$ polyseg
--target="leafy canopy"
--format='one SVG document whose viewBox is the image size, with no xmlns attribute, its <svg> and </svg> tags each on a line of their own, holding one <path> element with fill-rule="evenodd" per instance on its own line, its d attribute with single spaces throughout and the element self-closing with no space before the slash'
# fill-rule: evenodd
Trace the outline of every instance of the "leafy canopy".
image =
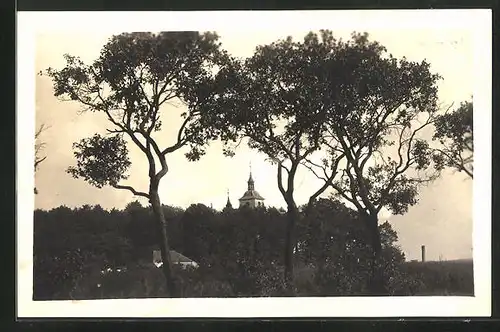
<svg viewBox="0 0 500 332">
<path fill-rule="evenodd" d="M 293 41 L 291 37 L 266 45 L 257 47 L 253 56 L 243 60 L 230 59 L 230 64 L 220 71 L 216 78 L 215 91 L 211 98 L 203 105 L 206 109 L 202 122 L 206 125 L 217 128 L 226 144 L 226 154 L 232 155 L 234 148 L 233 143 L 242 137 L 248 138 L 250 147 L 267 155 L 272 162 L 278 164 L 278 186 L 289 207 L 296 205 L 293 201 L 294 179 L 297 170 L 301 163 L 321 148 L 324 115 L 321 85 L 317 83 L 319 70 L 330 50 L 317 42 L 316 35 L 311 33 L 300 42 Z M 321 186 L 311 197 L 311 202 L 325 190 L 327 186 Z"/>
<path fill-rule="evenodd" d="M 217 75 L 216 93 L 206 107 L 212 111 L 206 113 L 206 121 L 216 125 L 221 130 L 225 130 L 228 138 L 234 138 L 239 134 L 250 137 L 250 145 L 274 159 L 300 159 L 306 154 L 319 148 L 320 127 L 316 121 L 311 121 L 309 111 L 319 107 L 315 93 L 311 88 L 311 82 L 314 78 L 313 69 L 316 65 L 311 59 L 317 60 L 316 50 L 311 49 L 310 41 L 307 36 L 303 43 L 293 41 L 289 38 L 266 45 L 257 47 L 254 55 L 242 61 L 232 59 L 231 65 Z"/>
<path fill-rule="evenodd" d="M 77 167 L 69 167 L 67 172 L 76 178 L 82 178 L 86 181 L 95 186 L 101 188 L 106 185 L 115 186 L 122 180 L 129 178 L 125 174 L 131 164 L 128 155 L 126 143 L 121 135 L 117 135 L 109 137 L 104 137 L 96 133 L 93 137 L 84 139 L 79 142 L 73 144 L 74 154 L 77 160 Z"/>
<path fill-rule="evenodd" d="M 211 130 L 197 125 L 200 110 L 195 106 L 204 102 L 208 96 L 213 75 L 224 54 L 219 48 L 218 36 L 214 33 L 176 32 L 144 33 L 140 32 L 115 35 L 103 47 L 99 57 L 88 66 L 75 56 L 65 55 L 66 66 L 59 70 L 49 68 L 46 73 L 53 79 L 55 96 L 68 100 L 76 101 L 83 107 L 83 111 L 99 112 L 104 114 L 112 127 L 106 130 L 112 135 L 126 135 L 147 156 L 150 166 L 149 175 L 158 179 L 168 171 L 165 155 L 187 145 L 192 149 L 185 155 L 191 160 L 196 160 L 203 154 L 208 140 L 215 137 Z M 75 145 L 75 156 L 78 161 L 77 166 L 69 169 L 70 173 L 77 177 L 82 177 L 94 185 L 101 186 L 107 184 L 116 185 L 120 179 L 126 179 L 125 172 L 130 164 L 126 156 L 125 140 L 118 136 L 104 137 L 97 135 L 92 138 L 83 140 Z M 179 101 L 188 109 L 182 115 L 183 121 L 178 131 L 177 140 L 173 145 L 160 149 L 152 134 L 162 129 L 162 112 L 167 111 L 166 104 Z"/>
<path fill-rule="evenodd" d="M 433 139 L 440 142 L 442 148 L 436 149 L 433 156 L 438 169 L 442 169 L 446 166 L 451 167 L 464 172 L 473 179 L 473 103 L 468 101 L 463 103 L 453 112 L 444 114 L 439 116 L 435 123 L 435 131 Z"/>
<path fill-rule="evenodd" d="M 396 214 L 403 213 L 416 202 L 418 184 L 434 179 L 434 174 L 425 173 L 431 161 L 431 155 L 428 143 L 420 135 L 434 120 L 438 111 L 437 82 L 440 76 L 430 72 L 430 66 L 426 61 L 418 62 L 410 61 L 403 57 L 399 60 L 388 54 L 385 48 L 377 42 L 369 41 L 368 34 L 353 33 L 350 41 L 336 40 L 330 31 L 322 31 L 320 37 L 314 36 L 315 42 L 323 48 L 329 50 L 316 69 L 316 79 L 311 81 L 312 89 L 318 91 L 322 106 L 317 113 L 312 112 L 311 118 L 319 120 L 324 127 L 323 143 L 334 157 L 340 155 L 346 156 L 340 176 L 331 183 L 337 195 L 350 202 L 363 214 L 376 215 L 385 206 Z M 327 170 L 331 162 L 322 165 L 310 162 L 310 168 L 319 177 L 325 179 L 318 171 Z M 415 170 L 418 175 L 411 177 L 408 170 Z"/>
</svg>

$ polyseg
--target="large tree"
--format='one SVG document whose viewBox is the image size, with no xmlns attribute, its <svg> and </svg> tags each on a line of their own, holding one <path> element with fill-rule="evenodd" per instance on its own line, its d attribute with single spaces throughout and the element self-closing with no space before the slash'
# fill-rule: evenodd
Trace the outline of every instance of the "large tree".
<svg viewBox="0 0 500 332">
<path fill-rule="evenodd" d="M 208 129 L 197 125 L 199 118 L 199 108 L 195 106 L 202 103 L 208 94 L 211 79 L 222 54 L 217 35 L 213 33 L 183 32 L 163 32 L 159 33 L 125 33 L 111 37 L 102 49 L 99 58 L 88 66 L 77 57 L 65 54 L 66 66 L 58 70 L 50 68 L 46 71 L 54 83 L 54 94 L 62 99 L 79 103 L 85 111 L 104 114 L 110 126 L 105 136 L 97 134 L 74 144 L 74 153 L 77 163 L 67 171 L 76 178 L 81 178 L 96 187 L 111 186 L 118 189 L 126 190 L 148 199 L 157 221 L 159 240 L 168 292 L 172 296 L 176 296 L 175 279 L 172 273 L 166 222 L 158 191 L 160 181 L 169 170 L 166 156 L 186 146 L 191 147 L 186 156 L 191 160 L 196 160 L 202 155 L 208 140 L 214 138 Z M 170 146 L 160 147 L 154 134 L 162 130 L 162 114 L 166 110 L 165 105 L 171 101 L 181 101 L 186 108 L 177 135 L 177 141 Z M 141 191 L 121 182 L 127 179 L 127 171 L 131 164 L 128 155 L 127 140 L 137 147 L 148 161 L 149 169 L 147 174 L 149 182 L 148 190 Z"/>
<path fill-rule="evenodd" d="M 474 150 L 473 145 L 473 104 L 470 100 L 462 103 L 454 112 L 447 113 L 439 116 L 435 122 L 435 132 L 433 139 L 439 141 L 441 146 L 434 150 L 434 159 L 438 168 L 441 169 L 446 166 L 453 168 L 468 175 L 471 178 L 473 178 L 473 154 Z"/>
<path fill-rule="evenodd" d="M 296 245 L 295 228 L 300 215 L 294 196 L 297 172 L 303 161 L 320 149 L 322 137 L 322 121 L 313 114 L 320 113 L 322 106 L 316 83 L 316 69 L 329 50 L 318 44 L 315 34 L 308 34 L 302 42 L 293 42 L 290 37 L 268 45 L 257 47 L 254 55 L 245 60 L 232 59 L 231 64 L 219 72 L 211 100 L 203 105 L 205 126 L 214 126 L 222 131 L 221 136 L 225 141 L 228 154 L 234 153 L 231 144 L 238 141 L 238 137 L 248 138 L 249 146 L 266 155 L 276 167 L 277 185 L 287 205 L 288 224 L 285 236 L 284 261 L 284 275 L 287 286 L 291 285 L 293 274 L 293 253 Z M 310 192 L 309 206 L 328 188 L 328 184 L 320 184 L 315 192 Z M 333 179 L 340 156 L 336 156 L 329 170 L 329 177 Z"/>
<path fill-rule="evenodd" d="M 320 169 L 327 170 L 324 164 L 309 163 L 310 168 L 321 178 L 330 183 L 337 196 L 354 206 L 370 233 L 373 256 L 371 288 L 374 292 L 385 292 L 377 261 L 381 251 L 381 243 L 379 231 L 379 214 L 384 207 L 394 214 L 405 214 L 412 205 L 417 204 L 418 187 L 434 180 L 439 174 L 431 167 L 432 153 L 425 132 L 431 129 L 439 110 L 436 84 L 440 77 L 430 72 L 430 66 L 426 61 L 418 62 L 410 61 L 405 58 L 399 60 L 388 54 L 383 46 L 376 42 L 369 41 L 367 34 L 353 34 L 352 39 L 346 42 L 334 39 L 330 31 L 322 31 L 322 40 L 332 51 L 324 59 L 317 73 L 318 81 L 316 85 L 322 87 L 322 96 L 326 143 L 332 151 L 344 155 L 345 159 L 338 177 L 332 181 L 328 178 L 329 173 L 323 176 Z"/>
</svg>

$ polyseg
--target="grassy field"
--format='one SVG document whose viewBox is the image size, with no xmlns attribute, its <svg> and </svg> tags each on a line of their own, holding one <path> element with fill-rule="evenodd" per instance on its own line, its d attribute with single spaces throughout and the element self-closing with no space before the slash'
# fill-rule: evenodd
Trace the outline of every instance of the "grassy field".
<svg viewBox="0 0 500 332">
<path fill-rule="evenodd" d="M 448 261 L 409 262 L 404 264 L 407 272 L 421 282 L 422 287 L 416 295 L 423 296 L 441 296 L 445 295 L 458 296 L 474 296 L 473 264 L 473 260 L 452 260 Z"/>
</svg>

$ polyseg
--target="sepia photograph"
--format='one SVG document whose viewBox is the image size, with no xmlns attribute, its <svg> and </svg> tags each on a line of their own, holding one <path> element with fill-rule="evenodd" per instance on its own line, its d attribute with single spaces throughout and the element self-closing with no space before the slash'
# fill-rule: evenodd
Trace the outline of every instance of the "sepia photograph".
<svg viewBox="0 0 500 332">
<path fill-rule="evenodd" d="M 490 115 L 491 45 L 478 52 L 478 34 L 491 43 L 491 20 L 489 11 L 413 11 L 362 11 L 348 12 L 220 13 L 203 23 L 196 19 L 209 13 L 194 13 L 190 25 L 179 17 L 162 25 L 157 18 L 168 13 L 121 13 L 111 20 L 111 13 L 33 13 L 22 20 L 27 28 L 17 39 L 31 51 L 20 84 L 29 91 L 19 95 L 18 119 L 33 118 L 17 148 L 27 173 L 17 182 L 26 201 L 18 221 L 18 295 L 39 308 L 46 304 L 105 303 L 108 314 L 117 300 L 129 309 L 146 311 L 138 301 L 166 300 L 167 315 L 211 316 L 194 310 L 195 303 L 204 303 L 223 316 L 221 306 L 230 307 L 241 299 L 254 307 L 257 316 L 284 316 L 285 309 L 265 313 L 275 303 L 294 304 L 293 315 L 325 316 L 329 302 L 354 310 L 370 300 L 371 316 L 383 313 L 382 301 L 417 301 L 428 317 L 432 306 L 448 315 L 487 315 L 490 309 L 489 204 Z M 109 28 L 87 30 L 84 22 L 103 21 L 109 15 Z M 389 302 L 395 309 L 383 315 L 400 315 L 406 302 Z M 300 312 L 300 303 L 323 309 Z M 340 308 L 329 315 L 356 316 Z"/>
</svg>

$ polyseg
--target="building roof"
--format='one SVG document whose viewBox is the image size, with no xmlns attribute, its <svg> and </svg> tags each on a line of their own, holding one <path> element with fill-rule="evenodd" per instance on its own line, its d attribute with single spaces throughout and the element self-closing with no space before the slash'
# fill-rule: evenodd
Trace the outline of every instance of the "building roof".
<svg viewBox="0 0 500 332">
<path fill-rule="evenodd" d="M 184 262 L 186 263 L 190 262 L 194 262 L 193 260 L 173 250 L 170 251 L 170 256 L 173 263 L 177 262 L 179 263 Z"/>
<path fill-rule="evenodd" d="M 250 169 L 249 178 L 247 182 L 248 186 L 247 190 L 244 194 L 239 200 L 240 202 L 242 201 L 255 200 L 265 200 L 255 189 L 254 185 L 254 181 L 252 176 L 251 167 Z"/>
<path fill-rule="evenodd" d="M 255 199 L 258 200 L 266 200 L 255 190 L 247 190 L 241 198 L 239 199 L 240 201 L 245 200 Z"/>
<path fill-rule="evenodd" d="M 174 263 L 195 263 L 193 260 L 181 254 L 174 250 L 170 250 L 170 258 L 173 264 Z M 161 252 L 161 251 L 157 249 L 153 250 L 153 259 L 154 263 L 158 265 L 162 263 Z"/>
</svg>

